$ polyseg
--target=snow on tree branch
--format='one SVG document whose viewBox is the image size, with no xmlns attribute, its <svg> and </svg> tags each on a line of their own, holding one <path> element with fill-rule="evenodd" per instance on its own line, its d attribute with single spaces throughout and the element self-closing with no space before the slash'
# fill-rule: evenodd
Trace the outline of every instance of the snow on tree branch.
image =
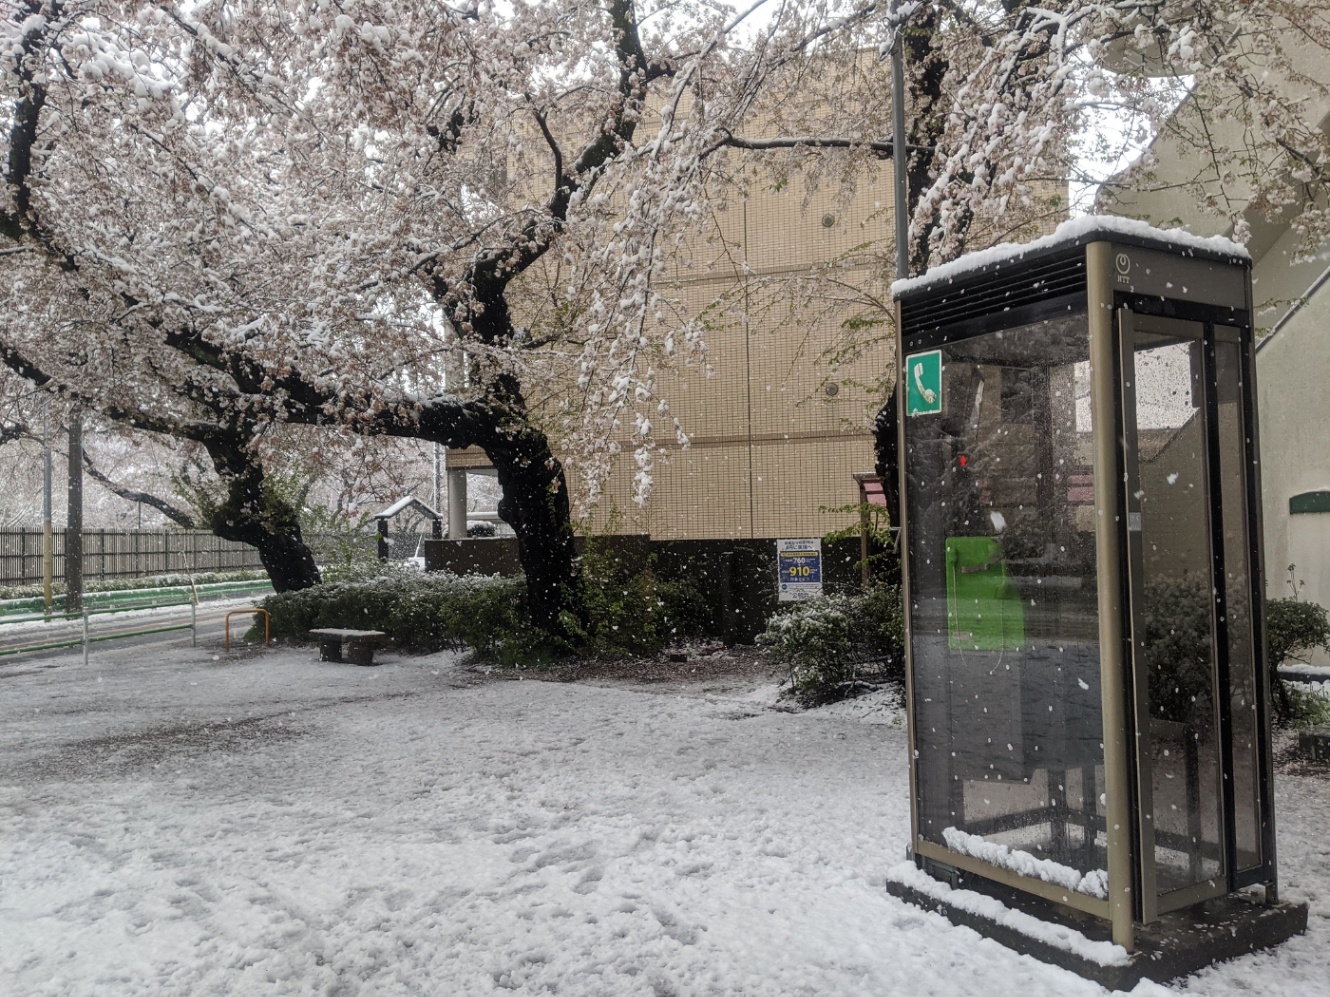
<svg viewBox="0 0 1330 997">
<path fill-rule="evenodd" d="M 256 439 L 288 421 L 485 448 L 513 500 L 504 506 L 534 559 L 539 530 L 568 533 L 564 456 L 577 466 L 579 494 L 593 498 L 615 462 L 627 465 L 644 502 L 658 446 L 688 441 L 662 386 L 672 365 L 709 363 L 704 326 L 663 279 L 666 263 L 707 218 L 713 196 L 760 186 L 848 191 L 891 153 L 889 75 L 877 52 L 898 37 L 907 58 L 911 235 L 916 266 L 940 262 L 1039 213 L 1050 186 L 1071 174 L 1089 123 L 1113 115 L 1141 141 L 1166 129 L 1192 154 L 1184 188 L 1241 238 L 1254 215 L 1292 215 L 1308 246 L 1330 234 L 1324 74 L 1330 29 L 1320 7 L 1290 0 L 1043 0 L 935 0 L 901 5 L 836 0 L 720 6 L 607 0 L 505 4 L 344 0 L 334 5 L 252 0 L 200 4 L 183 0 L 25 0 L 9 4 L 0 23 L 0 100 L 4 100 L 0 229 L 8 344 L 62 384 L 133 418 L 216 426 Z M 1142 189 L 1155 182 L 1149 157 L 1119 182 Z M 1161 66 L 1174 76 L 1159 82 L 1108 66 Z"/>
</svg>

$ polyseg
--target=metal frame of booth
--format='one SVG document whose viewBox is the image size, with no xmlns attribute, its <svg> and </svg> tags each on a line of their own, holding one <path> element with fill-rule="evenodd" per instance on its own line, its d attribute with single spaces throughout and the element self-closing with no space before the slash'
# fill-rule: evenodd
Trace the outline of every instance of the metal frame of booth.
<svg viewBox="0 0 1330 997">
<path fill-rule="evenodd" d="M 897 290 L 898 428 L 906 616 L 912 846 L 916 864 L 937 876 L 959 872 L 1108 921 L 1113 941 L 1132 951 L 1138 929 L 1169 912 L 1261 884 L 1266 904 L 1278 904 L 1269 719 L 1269 679 L 1264 657 L 1262 557 L 1250 264 L 1242 255 L 1129 225 L 1105 224 L 1038 241 L 1003 258 L 906 283 Z M 1168 689 L 1168 664 L 1152 663 L 1146 585 L 1186 577 L 1198 592 L 1209 577 L 1216 597 L 1208 612 L 1210 648 L 1187 685 Z M 1168 528 L 1188 532 L 1201 559 L 1163 579 L 1151 558 L 1160 559 L 1162 507 L 1187 490 Z M 1148 438 L 1181 453 L 1168 484 L 1143 484 L 1140 456 Z M 1100 862 L 1107 879 L 1068 884 L 1066 869 Z M 915 505 L 911 489 L 945 483 Z M 996 470 L 1001 459 L 1024 466 L 1019 475 Z M 1153 377 L 1150 400 L 1136 390 L 1147 373 Z M 1181 422 L 1183 428 L 1149 429 L 1148 421 Z M 1004 811 L 983 794 L 1015 801 Z M 1159 774 L 1188 787 L 1182 797 Z M 1055 359 L 1035 355 L 1046 344 Z"/>
</svg>

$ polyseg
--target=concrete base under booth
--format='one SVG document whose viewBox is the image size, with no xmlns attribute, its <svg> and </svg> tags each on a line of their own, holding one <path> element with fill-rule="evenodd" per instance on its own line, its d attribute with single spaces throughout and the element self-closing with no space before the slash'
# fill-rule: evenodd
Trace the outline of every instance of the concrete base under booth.
<svg viewBox="0 0 1330 997">
<path fill-rule="evenodd" d="M 1285 902 L 1269 905 L 1260 898 L 1246 893 L 1233 894 L 1165 915 L 1151 925 L 1136 925 L 1136 951 L 1131 953 L 1112 943 L 1108 922 L 1006 888 L 982 877 L 939 867 L 937 871 L 955 880 L 956 888 L 906 862 L 887 871 L 886 892 L 920 908 L 940 913 L 954 924 L 965 926 L 1016 951 L 1067 970 L 1116 991 L 1131 991 L 1143 978 L 1162 983 L 1194 973 L 1207 966 L 1276 945 L 1307 930 L 1308 904 Z"/>
</svg>

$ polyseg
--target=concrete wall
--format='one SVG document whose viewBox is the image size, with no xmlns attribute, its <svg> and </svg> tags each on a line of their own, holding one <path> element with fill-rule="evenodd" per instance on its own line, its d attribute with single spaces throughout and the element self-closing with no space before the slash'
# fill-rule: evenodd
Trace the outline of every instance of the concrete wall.
<svg viewBox="0 0 1330 997">
<path fill-rule="evenodd" d="M 1288 596 L 1288 564 L 1296 564 L 1296 577 L 1306 583 L 1299 596 L 1330 608 L 1330 513 L 1289 514 L 1289 498 L 1308 491 L 1330 490 L 1330 285 L 1324 286 L 1258 349 L 1258 380 L 1265 546 L 1270 596 Z"/>
<path fill-rule="evenodd" d="M 1308 295 L 1325 270 L 1330 244 L 1309 258 L 1300 252 L 1291 214 L 1270 219 L 1248 213 L 1253 235 L 1248 247 L 1253 256 L 1254 323 L 1258 338 L 1277 328 L 1275 335 L 1261 344 L 1257 356 L 1258 406 L 1267 596 L 1288 597 L 1288 564 L 1296 564 L 1296 577 L 1306 582 L 1299 595 L 1330 608 L 1330 513 L 1289 515 L 1289 497 L 1308 491 L 1330 488 L 1330 287 L 1323 286 Z M 1104 193 L 1103 208 L 1165 226 L 1179 224 L 1200 235 L 1231 234 L 1227 222 L 1175 186 L 1206 175 L 1202 150 L 1190 148 L 1165 131 L 1152 148 L 1158 161 L 1156 190 L 1143 194 L 1121 189 Z M 1275 82 L 1290 99 L 1302 102 L 1306 122 L 1324 128 L 1330 105 L 1300 80 L 1283 78 Z M 1293 39 L 1284 38 L 1301 71 L 1324 81 L 1330 74 L 1322 55 Z M 1241 137 L 1234 121 L 1213 120 L 1219 142 L 1238 142 Z M 1239 182 L 1228 186 L 1224 196 L 1241 204 L 1249 192 Z M 1129 169 L 1120 180 L 1128 189 L 1134 178 Z M 1186 103 L 1178 115 L 1188 114 Z"/>
<path fill-rule="evenodd" d="M 778 606 L 776 542 L 771 539 L 708 540 L 662 540 L 635 535 L 601 537 L 610 555 L 630 572 L 651 568 L 660 579 L 689 579 L 712 598 L 715 626 L 727 643 L 751 643 Z M 460 540 L 426 540 L 424 544 L 426 570 L 513 577 L 521 575 L 516 538 Z M 825 592 L 854 591 L 861 587 L 860 542 L 857 537 L 822 545 L 823 586 Z M 586 539 L 578 536 L 575 541 L 579 556 L 585 552 Z"/>
</svg>

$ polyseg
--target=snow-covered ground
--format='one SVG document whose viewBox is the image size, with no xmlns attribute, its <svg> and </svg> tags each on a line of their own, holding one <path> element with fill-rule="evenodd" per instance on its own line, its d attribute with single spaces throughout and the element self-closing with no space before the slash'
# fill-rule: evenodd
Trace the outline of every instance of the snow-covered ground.
<svg viewBox="0 0 1330 997">
<path fill-rule="evenodd" d="M 1104 991 L 885 895 L 882 875 L 902 858 L 907 835 L 905 739 L 898 715 L 879 700 L 800 714 L 772 710 L 769 688 L 746 693 L 505 681 L 477 682 L 447 656 L 387 658 L 379 669 L 319 663 L 310 649 L 280 650 L 229 661 L 212 649 L 97 649 L 87 669 L 75 655 L 55 667 L 7 663 L 0 673 L 0 995 L 420 994 L 705 995 L 1018 995 L 1072 997 Z M 1330 782 L 1291 775 L 1278 783 L 1284 893 L 1312 900 L 1311 931 L 1277 950 L 1219 966 L 1170 989 L 1142 983 L 1142 993 L 1330 995 Z"/>
</svg>

